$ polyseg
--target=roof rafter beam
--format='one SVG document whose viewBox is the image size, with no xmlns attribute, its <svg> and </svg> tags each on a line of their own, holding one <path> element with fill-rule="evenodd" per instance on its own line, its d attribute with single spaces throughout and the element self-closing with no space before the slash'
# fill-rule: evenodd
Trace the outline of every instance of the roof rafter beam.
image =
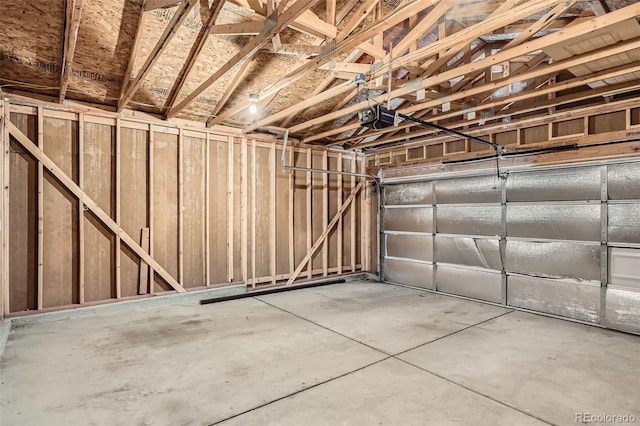
<svg viewBox="0 0 640 426">
<path fill-rule="evenodd" d="M 223 108 L 226 103 L 238 86 L 242 80 L 246 73 L 249 67 L 254 61 L 254 57 L 246 59 L 241 65 L 240 68 L 229 85 L 227 87 L 224 93 L 217 103 L 214 109 L 211 113 L 212 117 L 213 116 L 217 115 L 219 111 Z"/>
<path fill-rule="evenodd" d="M 470 96 L 491 93 L 510 84 L 515 81 L 527 80 L 542 76 L 546 76 L 563 70 L 567 68 L 586 61 L 592 61 L 603 57 L 616 55 L 631 50 L 640 48 L 640 38 L 606 47 L 542 67 L 537 68 L 518 75 L 514 74 L 508 77 L 466 90 L 457 92 L 445 98 L 441 98 L 413 106 L 401 109 L 401 113 L 415 113 L 438 106 L 445 102 L 450 102 L 463 99 Z M 639 67 L 630 68 L 626 65 L 592 74 L 584 77 L 580 77 L 552 85 L 526 91 L 518 95 L 511 95 L 507 98 L 503 98 L 462 110 L 452 111 L 439 115 L 438 119 L 450 118 L 461 114 L 488 109 L 499 105 L 503 105 L 546 94 L 577 87 L 604 79 L 616 77 L 633 71 Z M 379 135 L 393 131 L 394 127 L 369 133 L 367 136 Z M 355 141 L 354 137 L 340 140 L 339 143 L 345 143 Z M 403 127 L 413 127 L 416 123 L 407 123 Z M 310 142 L 306 138 L 303 142 Z"/>
<path fill-rule="evenodd" d="M 494 64 L 504 62 L 512 58 L 541 49 L 549 45 L 587 34 L 598 29 L 607 27 L 626 20 L 632 19 L 640 13 L 640 3 L 635 3 L 601 17 L 592 18 L 562 31 L 551 34 L 509 49 L 504 50 L 492 56 L 442 73 L 436 76 L 423 79 L 420 87 L 402 88 L 382 96 L 400 97 L 424 88 L 428 88 L 462 75 L 481 69 L 486 69 Z M 497 27 L 516 20 L 533 13 L 532 9 L 547 8 L 549 4 L 554 2 L 534 1 L 519 7 L 515 8 L 500 15 L 493 20 L 494 24 L 500 22 Z M 345 115 L 354 113 L 366 107 L 369 103 L 365 101 L 351 106 L 340 111 L 312 119 L 293 127 L 289 129 L 291 133 L 295 133 L 319 123 L 323 123 Z M 455 35 L 443 40 L 448 44 L 458 43 Z M 468 29 L 485 31 L 487 23 L 482 23 L 480 28 L 469 27 Z M 419 55 L 411 53 L 400 59 L 399 63 L 407 57 L 418 57 Z M 421 53 L 426 54 L 424 49 Z M 436 49 L 441 46 L 434 46 Z"/>
<path fill-rule="evenodd" d="M 496 120 L 515 115 L 528 113 L 542 110 L 546 110 L 551 106 L 564 104 L 612 95 L 640 89 L 640 84 L 636 81 L 629 81 L 614 85 L 593 90 L 591 89 L 553 99 L 540 101 L 523 107 L 518 109 L 508 111 L 492 116 L 490 120 Z M 351 148 L 368 148 L 380 145 L 422 137 L 433 134 L 434 130 L 421 130 L 416 132 L 412 132 L 408 135 L 390 137 L 360 144 L 354 144 Z M 458 128 L 481 123 L 481 118 L 477 118 L 473 120 L 463 120 L 447 124 L 451 128 Z M 568 110 L 547 116 L 544 118 L 563 116 L 572 117 L 576 112 Z M 431 117 L 435 120 L 441 120 L 452 116 L 450 112 Z M 540 120 L 541 117 L 529 117 L 529 120 Z M 499 126 L 504 126 L 501 122 Z M 588 109 L 592 107 L 584 107 Z"/>
<path fill-rule="evenodd" d="M 413 14 L 418 13 L 437 2 L 439 0 L 419 0 L 421 1 L 405 3 L 386 16 L 382 17 L 370 26 L 363 29 L 340 42 L 336 42 L 336 46 L 334 50 L 311 60 L 299 67 L 277 81 L 260 94 L 260 98 L 269 96 L 296 82 L 308 72 L 314 70 L 328 62 L 334 57 L 351 49 L 356 47 L 372 37 L 372 32 L 382 32 L 394 26 L 403 21 Z M 213 120 L 211 124 L 217 124 L 229 117 L 236 114 L 250 106 L 251 102 L 245 102 L 226 111 Z"/>
<path fill-rule="evenodd" d="M 187 80 L 191 71 L 195 64 L 210 34 L 210 30 L 214 25 L 217 18 L 226 0 L 215 0 L 215 2 L 211 8 L 211 14 L 205 25 L 198 34 L 183 68 L 180 73 L 181 77 L 176 80 L 171 90 L 171 95 L 169 100 L 167 103 L 167 110 L 170 110 L 174 105 L 180 92 Z"/>
<path fill-rule="evenodd" d="M 150 11 L 158 9 L 164 9 L 173 7 L 179 4 L 183 0 L 145 0 L 143 6 L 143 11 Z"/>
<path fill-rule="evenodd" d="M 246 22 L 227 24 L 215 25 L 210 28 L 210 34 L 223 35 L 256 35 L 260 33 L 263 29 L 265 25 L 264 21 L 248 21 Z"/>
<path fill-rule="evenodd" d="M 65 17 L 65 24 L 64 43 L 62 63 L 62 69 L 60 83 L 59 102 L 62 103 L 64 101 L 72 69 L 73 60 L 75 51 L 79 26 L 82 12 L 83 0 L 66 0 L 65 5 L 66 16 Z"/>
<path fill-rule="evenodd" d="M 167 47 L 172 38 L 173 38 L 193 7 L 198 3 L 198 0 L 184 0 L 176 11 L 172 19 L 142 66 L 136 77 L 130 81 L 123 95 L 119 98 L 117 111 L 121 111 L 132 98 L 144 79 L 148 74 L 158 59 Z"/>
<path fill-rule="evenodd" d="M 181 102 L 169 111 L 166 116 L 170 118 L 174 116 L 183 109 L 223 76 L 232 68 L 240 62 L 245 60 L 254 54 L 271 40 L 274 35 L 279 33 L 283 30 L 301 14 L 315 4 L 319 0 L 297 0 L 295 3 L 283 11 L 286 1 L 282 1 L 273 15 L 265 20 L 265 25 L 261 33 L 254 37 L 229 60 Z"/>
</svg>

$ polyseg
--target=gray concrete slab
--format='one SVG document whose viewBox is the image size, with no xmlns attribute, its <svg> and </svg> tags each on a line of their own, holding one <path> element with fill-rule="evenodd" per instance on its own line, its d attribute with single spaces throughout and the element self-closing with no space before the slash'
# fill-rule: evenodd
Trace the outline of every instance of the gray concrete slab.
<svg viewBox="0 0 640 426">
<path fill-rule="evenodd" d="M 0 365 L 0 425 L 188 425 L 209 424 L 354 370 L 383 358 L 383 354 L 253 299 L 246 299 L 211 305 L 176 305 L 60 321 L 25 324 L 11 330 Z"/>
<path fill-rule="evenodd" d="M 640 337 L 521 312 L 514 312 L 398 356 L 402 359 L 479 392 L 543 419 L 553 424 L 564 425 L 576 424 L 578 413 L 636 416 L 636 422 L 640 424 Z"/>
<path fill-rule="evenodd" d="M 434 340 L 469 326 L 508 312 L 508 309 L 403 287 L 372 282 L 354 282 L 324 287 L 320 287 L 259 297 L 264 301 L 390 354 L 394 354 Z"/>
<path fill-rule="evenodd" d="M 425 372 L 398 360 L 392 358 L 325 384 L 221 423 L 226 426 L 237 425 L 436 425 L 469 425 L 482 426 L 511 425 L 545 425 L 541 421 Z"/>
</svg>

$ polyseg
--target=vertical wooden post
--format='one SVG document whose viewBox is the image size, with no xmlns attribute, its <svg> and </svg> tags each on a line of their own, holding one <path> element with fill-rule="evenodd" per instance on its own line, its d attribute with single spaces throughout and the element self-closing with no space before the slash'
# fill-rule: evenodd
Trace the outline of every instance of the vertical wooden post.
<svg viewBox="0 0 640 426">
<path fill-rule="evenodd" d="M 204 208 L 205 216 L 205 263 L 204 267 L 205 275 L 205 285 L 208 286 L 211 284 L 211 273 L 210 262 L 211 258 L 210 251 L 210 182 L 211 175 L 210 170 L 210 135 L 207 131 L 205 139 L 205 210 Z"/>
<path fill-rule="evenodd" d="M 337 260 L 338 274 L 342 274 L 343 270 L 343 216 L 341 215 L 338 222 L 337 227 Z M 336 199 L 337 197 L 337 205 L 341 207 L 343 200 L 343 175 L 338 174 L 336 177 L 338 181 Z M 338 153 L 338 161 L 337 170 L 342 172 L 342 153 Z M 353 250 L 353 246 L 351 249 Z"/>
<path fill-rule="evenodd" d="M 248 166 L 247 149 L 247 141 L 244 137 L 241 142 L 241 197 L 240 201 L 241 215 L 241 256 L 242 278 L 246 285 L 248 283 L 248 213 L 248 193 L 247 170 Z"/>
<path fill-rule="evenodd" d="M 371 252 L 372 248 L 371 245 L 372 241 L 371 236 L 371 201 L 372 195 L 368 186 L 363 189 L 363 195 L 361 198 L 363 203 L 361 206 L 361 239 L 362 243 L 361 252 L 363 258 L 362 265 L 362 270 L 371 272 L 372 267 L 371 260 Z M 361 173 L 366 173 L 366 166 L 364 158 L 361 162 Z"/>
<path fill-rule="evenodd" d="M 293 170 L 288 170 L 288 182 L 289 192 L 288 196 L 289 204 L 289 209 L 288 226 L 289 230 L 288 239 L 289 269 L 289 273 L 292 274 L 295 269 L 294 236 L 294 193 L 295 191 L 294 174 Z M 289 164 L 293 166 L 295 156 L 293 146 L 289 151 L 289 158 L 290 156 Z"/>
<path fill-rule="evenodd" d="M 9 168 L 10 142 L 10 135 L 8 129 L 8 123 L 10 119 L 9 102 L 4 102 L 3 115 L 3 142 L 2 179 L 3 183 L 2 220 L 2 287 L 0 290 L 2 302 L 2 316 L 10 312 L 9 295 L 9 197 L 9 192 L 10 172 Z"/>
<path fill-rule="evenodd" d="M 356 261 L 357 247 L 358 241 L 356 237 L 356 221 L 357 199 L 359 196 L 362 201 L 362 195 L 366 190 L 366 182 L 365 184 L 364 191 L 360 192 L 356 197 L 353 202 L 350 209 L 350 242 L 351 248 L 350 253 L 351 267 L 351 271 L 355 273 L 356 267 Z M 355 152 L 351 160 L 351 170 L 353 173 L 357 172 L 357 166 Z M 356 177 L 351 175 L 351 188 L 354 188 L 356 185 Z M 362 247 L 360 253 L 362 258 Z M 362 263 L 362 260 L 359 262 Z"/>
<path fill-rule="evenodd" d="M 121 127 L 120 118 L 116 118 L 115 151 L 115 221 L 118 226 L 121 226 Z M 115 261 L 116 265 L 115 276 L 116 298 L 118 299 L 122 297 L 121 286 L 121 242 L 120 235 L 116 233 L 115 240 Z"/>
<path fill-rule="evenodd" d="M 277 265 L 276 260 L 277 255 L 276 232 L 276 158 L 277 152 L 274 144 L 270 149 L 269 163 L 270 173 L 270 230 L 269 230 L 271 246 L 270 260 L 271 266 L 272 284 L 276 284 Z"/>
<path fill-rule="evenodd" d="M 227 282 L 233 282 L 234 276 L 234 191 L 234 138 L 229 135 L 228 144 L 228 158 L 227 193 L 227 245 L 228 261 Z"/>
<path fill-rule="evenodd" d="M 38 228 L 37 255 L 37 310 L 43 309 L 44 285 L 44 209 L 44 168 L 42 163 L 38 160 L 37 183 L 38 196 L 37 203 L 37 212 L 38 220 L 37 224 Z M 42 107 L 38 107 L 38 116 L 37 120 L 38 134 L 38 146 L 40 150 L 44 152 L 44 121 Z M 8 102 L 4 104 L 8 107 Z"/>
<path fill-rule="evenodd" d="M 153 259 L 154 253 L 154 205 L 154 141 L 153 128 L 151 124 L 149 124 L 148 129 L 148 198 L 148 214 L 149 236 L 149 254 Z M 149 293 L 154 294 L 154 270 L 150 265 L 149 270 Z"/>
<path fill-rule="evenodd" d="M 252 148 L 252 160 L 251 199 L 251 260 L 252 258 L 251 267 L 251 280 L 252 288 L 256 288 L 256 216 L 256 175 L 257 177 L 256 168 L 256 141 L 252 140 L 251 144 Z"/>
<path fill-rule="evenodd" d="M 85 250 L 84 233 L 84 203 L 80 200 L 78 200 L 78 211 L 77 215 L 78 219 L 78 251 L 79 295 L 79 303 L 82 305 L 85 301 L 85 258 L 84 254 Z M 78 117 L 78 186 L 84 190 L 84 161 L 83 157 L 84 149 L 84 114 L 79 112 Z M 40 112 L 41 108 L 39 108 L 39 125 L 40 123 Z"/>
<path fill-rule="evenodd" d="M 183 129 L 180 127 L 178 136 L 177 157 L 178 187 L 178 282 L 184 286 L 184 232 L 183 228 L 184 222 L 184 171 L 183 163 L 184 159 L 183 149 L 184 143 Z"/>
<path fill-rule="evenodd" d="M 322 216 L 323 232 L 327 228 L 329 219 L 328 214 L 329 207 L 328 186 L 328 179 L 329 175 L 323 172 L 322 177 L 323 184 L 322 211 Z M 322 253 L 323 265 L 323 276 L 328 276 L 328 265 L 329 247 L 328 243 L 330 238 L 326 238 L 323 243 Z M 323 153 L 322 162 L 322 168 L 327 171 L 328 167 L 328 151 L 325 150 Z"/>
<path fill-rule="evenodd" d="M 149 265 L 142 259 L 140 259 L 139 279 L 139 283 L 138 294 L 141 295 L 147 294 L 148 283 L 149 273 Z M 140 245 L 143 250 L 148 253 L 149 251 L 149 227 L 145 227 L 141 229 Z"/>
<path fill-rule="evenodd" d="M 312 238 L 313 240 L 312 231 L 312 191 L 313 188 L 312 183 L 312 173 L 308 171 L 307 175 L 306 196 L 306 219 L 307 241 L 307 252 L 311 251 L 312 245 Z M 307 150 L 307 168 L 312 168 L 312 151 L 309 147 Z M 312 279 L 313 263 L 313 258 L 308 263 L 308 279 Z"/>
</svg>

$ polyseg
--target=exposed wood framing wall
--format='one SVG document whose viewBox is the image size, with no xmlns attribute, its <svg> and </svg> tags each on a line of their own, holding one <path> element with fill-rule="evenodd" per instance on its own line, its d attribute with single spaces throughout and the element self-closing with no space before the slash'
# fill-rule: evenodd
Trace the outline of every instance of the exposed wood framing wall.
<svg viewBox="0 0 640 426">
<path fill-rule="evenodd" d="M 640 136 L 640 110 L 636 99 L 599 105 L 558 111 L 545 117 L 526 118 L 508 123 L 487 124 L 482 129 L 465 132 L 471 135 L 505 146 L 512 152 L 576 145 L 582 149 L 590 147 L 593 152 L 588 154 L 578 154 L 574 151 L 565 151 L 565 156 L 583 159 L 587 157 L 600 158 L 610 158 L 614 156 L 622 156 L 637 155 Z M 377 168 L 409 166 L 486 157 L 493 154 L 493 148 L 470 140 L 443 134 L 434 135 L 432 130 L 413 130 L 413 134 L 421 132 L 426 136 L 423 142 L 414 142 L 397 147 L 376 150 L 376 154 L 367 155 L 367 166 L 373 174 Z M 611 146 L 597 146 L 612 141 L 629 141 L 627 145 Z M 462 126 L 462 122 L 449 124 L 447 127 L 457 129 Z"/>
<path fill-rule="evenodd" d="M 364 228 L 371 230 L 369 186 L 352 177 L 283 171 L 281 162 L 282 146 L 274 140 L 247 139 L 238 133 L 225 134 L 146 121 L 82 112 L 62 111 L 3 103 L 3 226 L 2 303 L 4 314 L 33 310 L 44 310 L 137 297 L 170 290 L 181 291 L 231 283 L 246 283 L 249 287 L 285 283 L 296 269 L 306 271 L 299 278 L 332 275 L 371 268 L 372 258 L 360 245 L 361 240 L 368 244 L 376 238 L 360 238 Z M 354 154 L 304 148 L 292 148 L 287 159 L 293 164 L 360 172 L 364 166 L 362 159 Z M 326 228 L 339 211 L 335 226 Z M 310 247 L 321 246 L 322 250 L 309 253 Z"/>
</svg>

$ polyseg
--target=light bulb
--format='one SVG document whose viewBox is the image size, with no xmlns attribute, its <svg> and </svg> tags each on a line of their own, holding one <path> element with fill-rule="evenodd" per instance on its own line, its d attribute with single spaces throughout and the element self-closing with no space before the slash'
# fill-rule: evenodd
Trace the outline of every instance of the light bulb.
<svg viewBox="0 0 640 426">
<path fill-rule="evenodd" d="M 250 113 L 255 114 L 257 111 L 257 106 L 255 104 L 251 104 L 249 108 Z"/>
</svg>

